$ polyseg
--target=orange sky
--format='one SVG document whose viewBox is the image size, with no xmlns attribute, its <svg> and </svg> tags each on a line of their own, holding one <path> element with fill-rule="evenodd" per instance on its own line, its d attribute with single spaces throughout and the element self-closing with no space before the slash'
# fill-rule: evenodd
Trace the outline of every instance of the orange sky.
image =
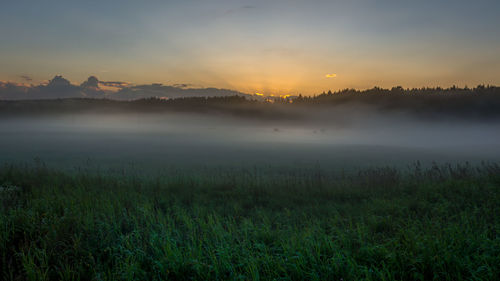
<svg viewBox="0 0 500 281">
<path fill-rule="evenodd" d="M 157 83 L 170 84 L 190 84 L 196 87 L 213 87 L 233 89 L 248 93 L 281 94 L 315 94 L 323 91 L 350 88 L 390 87 L 474 86 L 481 84 L 500 85 L 500 19 L 497 14 L 500 2 L 491 0 L 464 1 L 352 1 L 343 0 L 329 1 L 228 1 L 164 1 L 144 6 L 138 1 L 122 1 L 119 6 L 105 0 L 97 9 L 86 2 L 49 2 L 34 1 L 10 2 L 0 9 L 0 79 L 35 84 L 50 79 L 55 75 L 62 75 L 74 83 L 80 83 L 92 74 L 105 81 L 125 81 L 137 84 Z M 325 77 L 334 73 L 336 77 Z"/>
</svg>

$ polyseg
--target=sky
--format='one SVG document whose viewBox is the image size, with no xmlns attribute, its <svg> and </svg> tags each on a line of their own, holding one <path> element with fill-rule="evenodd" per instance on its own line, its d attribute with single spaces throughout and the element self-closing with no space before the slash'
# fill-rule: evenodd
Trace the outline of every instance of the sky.
<svg viewBox="0 0 500 281">
<path fill-rule="evenodd" d="M 475 86 L 479 84 L 500 85 L 500 0 L 422 0 L 418 1 L 394 0 L 351 0 L 309 1 L 281 0 L 254 1 L 198 0 L 166 1 L 92 1 L 17 0 L 3 2 L 0 7 L 0 80 L 24 83 L 40 83 L 60 74 L 74 83 L 80 83 L 92 74 L 104 81 L 124 81 L 137 84 L 160 83 L 169 85 L 183 83 L 199 87 L 227 88 L 248 93 L 265 93 L 314 94 L 331 89 L 384 87 L 461 86 Z"/>
</svg>

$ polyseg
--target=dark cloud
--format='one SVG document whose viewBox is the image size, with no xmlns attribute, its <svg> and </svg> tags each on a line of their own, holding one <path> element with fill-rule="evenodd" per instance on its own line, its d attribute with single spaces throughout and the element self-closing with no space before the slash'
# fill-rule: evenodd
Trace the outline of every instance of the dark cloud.
<svg viewBox="0 0 500 281">
<path fill-rule="evenodd" d="M 51 80 L 50 80 L 47 86 L 48 87 L 55 88 L 59 88 L 70 87 L 71 85 L 70 81 L 66 79 L 59 75 L 57 75 Z"/>
<path fill-rule="evenodd" d="M 30 82 L 34 80 L 29 76 L 27 75 L 19 75 L 20 78 L 27 82 Z"/>
<path fill-rule="evenodd" d="M 222 14 L 225 15 L 229 15 L 237 12 L 243 10 L 256 9 L 256 6 L 250 5 L 246 5 L 239 7 L 235 9 L 228 9 Z"/>
<path fill-rule="evenodd" d="M 26 86 L 12 83 L 8 83 L 4 86 L 0 87 L 0 99 L 18 100 L 21 99 L 51 99 L 70 98 L 89 97 L 81 86 L 74 85 L 68 80 L 59 75 L 57 75 L 46 83 L 35 86 Z"/>
<path fill-rule="evenodd" d="M 100 81 L 96 76 L 91 76 L 85 81 L 79 85 L 74 85 L 68 80 L 58 75 L 46 83 L 35 86 L 27 86 L 20 84 L 0 81 L 0 99 L 18 100 L 19 99 L 49 99 L 72 98 L 105 98 L 123 100 L 131 100 L 154 97 L 163 98 L 170 98 L 193 97 L 232 96 L 236 95 L 243 96 L 247 94 L 236 91 L 226 89 L 208 88 L 189 88 L 194 85 L 186 83 L 170 85 L 163 85 L 158 83 L 143 85 L 133 85 L 127 82 L 115 81 Z M 99 88 L 99 85 L 118 88 L 117 92 Z"/>
<path fill-rule="evenodd" d="M 162 98 L 172 98 L 195 97 L 214 97 L 233 96 L 237 95 L 242 96 L 246 96 L 246 94 L 234 90 L 211 88 L 190 88 L 176 87 L 175 84 L 170 86 L 159 84 L 149 84 L 147 85 L 138 85 L 124 88 L 115 93 L 109 95 L 109 98 L 123 100 L 130 100 L 153 97 Z"/>
<path fill-rule="evenodd" d="M 186 88 L 195 86 L 194 84 L 182 83 L 180 84 L 174 84 L 171 86 L 181 88 Z"/>
<path fill-rule="evenodd" d="M 83 95 L 88 98 L 104 98 L 106 94 L 106 92 L 100 89 L 99 84 L 100 82 L 97 77 L 93 76 L 91 76 L 79 86 L 81 90 Z"/>
<path fill-rule="evenodd" d="M 64 78 L 60 75 L 56 75 L 53 79 L 51 79 L 47 85 L 42 85 L 30 88 L 29 93 L 36 99 L 42 99 L 65 98 L 69 98 L 82 97 L 82 95 L 80 87 L 71 84 L 70 81 Z"/>
<path fill-rule="evenodd" d="M 99 81 L 99 85 L 100 84 L 104 86 L 113 87 L 122 88 L 130 86 L 131 84 L 127 82 L 117 81 Z"/>
<path fill-rule="evenodd" d="M 99 88 L 99 81 L 96 76 L 91 76 L 86 80 L 88 81 L 83 82 L 81 85 L 82 88 Z"/>
<path fill-rule="evenodd" d="M 0 99 L 10 100 L 19 99 L 24 99 L 28 98 L 28 94 L 27 93 L 29 88 L 21 84 L 9 82 L 0 81 Z"/>
</svg>

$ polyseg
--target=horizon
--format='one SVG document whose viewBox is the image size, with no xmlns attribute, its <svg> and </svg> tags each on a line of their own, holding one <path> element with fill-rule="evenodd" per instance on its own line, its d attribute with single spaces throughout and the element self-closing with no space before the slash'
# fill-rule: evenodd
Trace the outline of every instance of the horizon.
<svg viewBox="0 0 500 281">
<path fill-rule="evenodd" d="M 10 81 L 18 83 L 41 83 L 56 73 L 61 73 L 71 81 L 83 81 L 92 74 L 105 81 L 125 81 L 138 85 L 160 83 L 165 85 L 186 84 L 202 87 L 230 89 L 249 94 L 264 93 L 268 95 L 281 93 L 311 95 L 325 90 L 384 88 L 400 85 L 405 88 L 492 85 L 500 85 L 500 19 L 496 16 L 500 3 L 492 0 L 471 1 L 420 1 L 416 2 L 374 1 L 237 1 L 212 1 L 208 3 L 194 1 L 138 3 L 129 0 L 116 5 L 111 1 L 81 3 L 55 0 L 42 3 L 35 1 L 11 2 L 3 6 L 0 12 L 0 35 L 3 41 L 0 47 L 0 81 Z"/>
<path fill-rule="evenodd" d="M 99 80 L 97 76 L 92 75 L 80 82 L 67 80 L 62 74 L 57 74 L 52 77 L 54 78 L 35 83 L 33 81 L 27 82 L 5 81 L 0 81 L 0 87 L 4 85 L 12 85 L 16 87 L 24 87 L 28 89 L 32 88 L 48 86 L 51 82 L 61 78 L 64 80 L 68 81 L 70 86 L 83 87 L 93 79 L 95 79 L 95 83 L 92 87 L 106 93 L 115 93 L 121 90 L 129 88 L 149 86 L 172 87 L 181 90 L 206 90 L 210 89 L 234 92 L 235 95 L 242 94 L 254 97 L 296 97 L 300 95 L 312 97 L 330 92 L 333 93 L 337 93 L 348 90 L 353 90 L 362 92 L 373 89 L 389 90 L 393 88 L 401 88 L 404 90 L 427 89 L 451 89 L 455 88 L 460 89 L 475 89 L 479 87 L 490 87 L 494 88 L 499 86 L 492 84 L 483 84 L 459 86 L 454 84 L 447 87 L 438 86 L 431 86 L 407 87 L 400 85 L 394 85 L 387 87 L 382 87 L 378 85 L 373 85 L 372 87 L 362 88 L 357 88 L 325 89 L 318 92 L 306 94 L 308 93 L 274 92 L 256 92 L 254 93 L 238 91 L 237 89 L 210 87 L 206 87 L 202 85 L 185 84 L 166 84 L 155 82 L 148 84 L 142 84 L 123 81 L 105 81 Z M 0 92 L 0 100 L 3 98 Z M 64 94 L 60 97 L 64 98 Z M 55 98 L 61 98 L 56 96 Z"/>
</svg>

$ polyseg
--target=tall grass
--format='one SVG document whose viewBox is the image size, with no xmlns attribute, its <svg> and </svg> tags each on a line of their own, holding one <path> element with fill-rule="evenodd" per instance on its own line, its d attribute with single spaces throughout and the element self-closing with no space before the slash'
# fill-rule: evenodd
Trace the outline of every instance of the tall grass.
<svg viewBox="0 0 500 281">
<path fill-rule="evenodd" d="M 40 164 L 34 166 L 5 166 L 0 169 L 0 264 L 1 279 L 9 280 L 500 280 L 500 167 L 496 164 L 421 167 L 418 163 L 406 169 L 379 168 L 362 170 L 357 173 L 331 172 L 319 168 L 303 169 L 223 169 L 177 170 L 153 177 L 125 174 L 90 173 L 83 171 L 73 173 L 51 170 Z"/>
</svg>

